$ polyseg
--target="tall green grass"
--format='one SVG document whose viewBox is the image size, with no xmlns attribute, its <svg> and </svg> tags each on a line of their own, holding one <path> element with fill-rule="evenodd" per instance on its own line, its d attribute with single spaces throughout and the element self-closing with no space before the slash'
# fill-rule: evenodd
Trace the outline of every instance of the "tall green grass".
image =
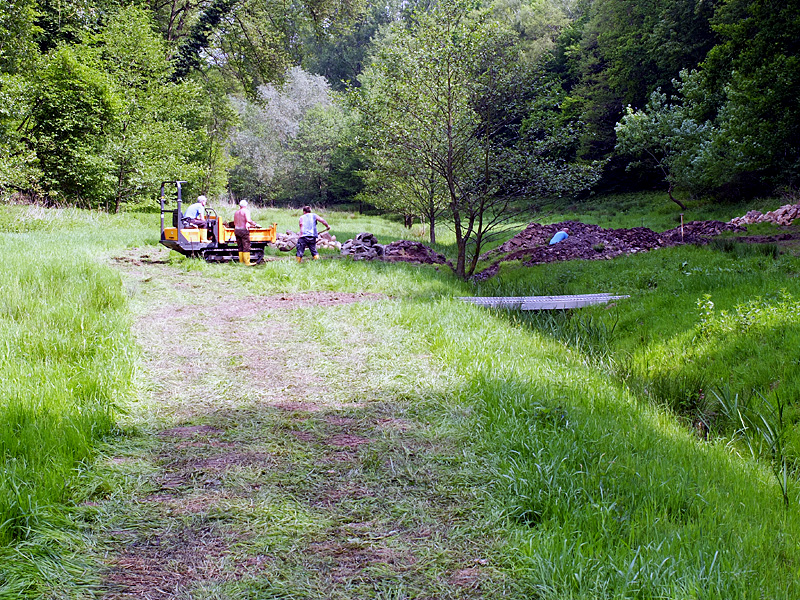
<svg viewBox="0 0 800 600">
<path fill-rule="evenodd" d="M 754 251 L 745 253 L 720 251 L 712 247 L 680 247 L 606 261 L 577 261 L 526 268 L 511 266 L 502 270 L 499 277 L 476 288 L 476 292 L 486 295 L 568 294 L 606 292 L 632 296 L 612 304 L 559 314 L 526 313 L 516 318 L 573 346 L 577 345 L 588 354 L 601 356 L 614 373 L 657 403 L 675 408 L 702 389 L 726 385 L 738 392 L 756 389 L 767 393 L 778 390 L 788 398 L 800 399 L 796 350 L 800 341 L 800 317 L 796 308 L 800 297 L 800 283 L 795 275 L 800 269 L 800 260 L 794 257 Z"/>
<path fill-rule="evenodd" d="M 797 598 L 800 594 L 796 566 L 800 553 L 794 541 L 800 533 L 800 514 L 784 508 L 781 493 L 769 470 L 756 461 L 741 460 L 723 441 L 702 442 L 668 414 L 649 404 L 637 402 L 622 384 L 584 362 L 582 354 L 524 326 L 512 327 L 504 315 L 443 301 L 434 308 L 406 305 L 397 321 L 413 328 L 443 365 L 455 370 L 462 387 L 453 389 L 453 400 L 473 407 L 472 438 L 482 451 L 495 483 L 490 495 L 508 529 L 500 552 L 509 587 L 519 597 L 556 599 L 637 598 Z M 797 489 L 791 490 L 791 504 L 797 506 Z"/>
<path fill-rule="evenodd" d="M 82 211 L 46 210 L 35 207 L 0 207 L 0 226 L 7 232 L 0 239 L 0 440 L 0 598 L 49 597 L 68 580 L 86 580 L 86 560 L 74 555 L 76 530 L 63 508 L 81 499 L 79 475 L 87 469 L 100 439 L 114 431 L 117 407 L 126 401 L 136 363 L 125 299 L 119 275 L 98 260 L 111 248 L 138 242 L 144 232 L 134 220 L 116 219 Z"/>
<path fill-rule="evenodd" d="M 0 473 L 0 543 L 24 539 L 38 520 L 42 508 L 69 499 L 69 482 L 76 465 L 91 456 L 93 443 L 114 428 L 114 407 L 129 385 L 133 366 L 130 351 L 129 325 L 119 275 L 84 256 L 42 243 L 32 235 L 7 235 L 0 240 L 0 365 L 0 455 L 3 467 Z"/>
</svg>

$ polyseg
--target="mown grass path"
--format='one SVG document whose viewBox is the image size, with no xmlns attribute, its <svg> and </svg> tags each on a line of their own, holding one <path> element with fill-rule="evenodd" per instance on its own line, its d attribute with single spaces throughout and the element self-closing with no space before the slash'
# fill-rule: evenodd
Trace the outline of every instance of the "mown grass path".
<svg viewBox="0 0 800 600">
<path fill-rule="evenodd" d="M 243 295 L 227 280 L 224 270 L 245 268 L 237 265 L 219 266 L 222 272 L 193 271 L 166 264 L 164 251 L 134 249 L 115 259 L 131 298 L 135 332 L 142 351 L 138 399 L 126 417 L 126 427 L 135 432 L 106 461 L 118 484 L 100 508 L 99 533 L 108 566 L 100 589 L 107 600 L 186 598 L 462 598 L 497 597 L 501 580 L 490 564 L 491 536 L 482 524 L 480 475 L 462 470 L 460 456 L 466 451 L 440 422 L 433 424 L 425 407 L 437 404 L 424 393 L 441 374 L 401 331 L 377 328 L 368 314 L 395 300 L 368 293 L 311 292 L 281 295 Z"/>
</svg>

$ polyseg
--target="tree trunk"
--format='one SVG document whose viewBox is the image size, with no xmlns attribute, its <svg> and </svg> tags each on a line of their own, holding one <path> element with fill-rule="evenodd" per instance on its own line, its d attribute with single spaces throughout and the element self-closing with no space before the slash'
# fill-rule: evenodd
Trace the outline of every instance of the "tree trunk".
<svg viewBox="0 0 800 600">
<path fill-rule="evenodd" d="M 429 223 L 429 235 L 431 245 L 436 243 L 435 227 L 436 217 L 438 212 L 434 198 L 434 192 L 435 178 L 432 171 L 429 183 L 429 187 L 427 207 L 427 216 Z"/>
<path fill-rule="evenodd" d="M 121 165 L 118 172 L 118 177 L 117 188 L 115 196 L 115 202 L 114 213 L 119 214 L 121 206 L 122 196 L 122 189 L 124 178 L 124 171 Z"/>
<path fill-rule="evenodd" d="M 686 206 L 679 200 L 673 196 L 672 192 L 674 188 L 674 184 L 670 183 L 668 189 L 668 194 L 670 199 L 681 207 L 681 209 L 686 210 Z"/>
</svg>

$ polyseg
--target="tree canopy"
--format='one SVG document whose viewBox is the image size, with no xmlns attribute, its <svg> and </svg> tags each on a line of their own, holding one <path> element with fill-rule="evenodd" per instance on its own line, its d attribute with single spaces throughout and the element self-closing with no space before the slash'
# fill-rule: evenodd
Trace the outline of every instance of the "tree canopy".
<svg viewBox="0 0 800 600">
<path fill-rule="evenodd" d="M 258 0 L 8 0 L 0 5 L 0 193 L 55 204 L 70 204 L 114 210 L 145 202 L 161 179 L 190 179 L 193 192 L 287 202 L 346 202 L 358 198 L 390 210 L 421 216 L 433 227 L 443 203 L 470 244 L 483 244 L 486 222 L 451 210 L 468 198 L 510 203 L 591 187 L 667 185 L 671 193 L 736 197 L 796 186 L 800 168 L 800 56 L 800 0 L 504 0 L 370 3 L 363 0 L 303 0 L 289 4 Z M 325 99 L 297 116 L 291 98 L 301 72 L 325 88 Z M 451 164 L 443 184 L 433 174 L 443 173 L 441 155 Z M 287 137 L 279 127 L 291 121 L 296 129 Z M 434 106 L 444 96 L 452 101 L 445 111 Z"/>
</svg>

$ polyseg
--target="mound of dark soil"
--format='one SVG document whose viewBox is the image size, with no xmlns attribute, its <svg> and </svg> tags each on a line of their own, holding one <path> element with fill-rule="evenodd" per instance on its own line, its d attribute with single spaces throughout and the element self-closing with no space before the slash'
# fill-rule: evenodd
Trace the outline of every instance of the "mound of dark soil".
<svg viewBox="0 0 800 600">
<path fill-rule="evenodd" d="M 594 225 L 573 221 L 545 225 L 531 223 L 521 232 L 496 249 L 481 256 L 482 261 L 501 255 L 492 265 L 473 277 L 479 280 L 486 280 L 498 273 L 501 262 L 513 260 L 522 260 L 524 266 L 576 259 L 589 260 L 610 259 L 623 254 L 632 254 L 680 244 L 705 244 L 713 237 L 725 231 L 746 231 L 742 226 L 716 221 L 693 221 L 676 228 L 661 233 L 642 227 L 627 229 L 607 229 Z M 556 232 L 569 228 L 569 238 L 550 246 L 549 241 Z"/>
</svg>

